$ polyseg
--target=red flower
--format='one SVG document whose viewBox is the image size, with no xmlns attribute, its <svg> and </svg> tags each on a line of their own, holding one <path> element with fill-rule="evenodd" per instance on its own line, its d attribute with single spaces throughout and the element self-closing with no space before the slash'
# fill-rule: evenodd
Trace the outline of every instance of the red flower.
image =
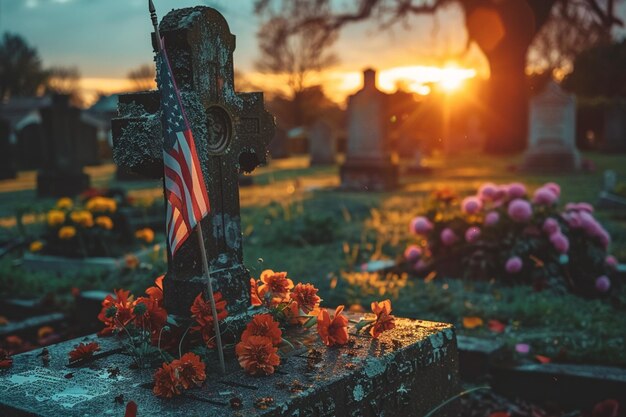
<svg viewBox="0 0 626 417">
<path fill-rule="evenodd" d="M 373 338 L 377 338 L 385 331 L 393 329 L 395 326 L 395 317 L 391 313 L 391 304 L 390 300 L 385 300 L 381 302 L 372 302 L 371 305 L 372 312 L 376 315 L 376 319 L 372 325 L 370 329 L 370 333 Z"/>
<path fill-rule="evenodd" d="M 174 360 L 171 364 L 176 370 L 176 374 L 182 386 L 186 389 L 188 389 L 194 386 L 201 386 L 203 381 L 206 379 L 205 366 L 204 362 L 200 358 L 199 356 L 190 352 L 185 354 L 178 360 Z"/>
<path fill-rule="evenodd" d="M 73 350 L 69 352 L 70 362 L 74 362 L 92 357 L 94 353 L 100 350 L 100 346 L 97 342 L 86 343 L 80 343 L 79 345 L 75 346 Z"/>
<path fill-rule="evenodd" d="M 104 323 L 106 327 L 98 334 L 102 336 L 108 336 L 115 330 L 119 330 L 124 326 L 134 319 L 133 311 L 134 303 L 133 295 L 130 295 L 130 291 L 126 291 L 119 289 L 121 290 L 114 290 L 115 294 L 115 298 L 109 294 L 102 302 L 102 309 L 97 318 Z"/>
<path fill-rule="evenodd" d="M 345 306 L 341 305 L 336 309 L 334 317 L 332 319 L 326 309 L 323 309 L 319 312 L 317 326 L 318 333 L 324 344 L 328 346 L 343 345 L 348 342 L 348 330 L 347 332 L 348 319 L 341 314 Z"/>
<path fill-rule="evenodd" d="M 133 401 L 129 401 L 127 404 L 125 411 L 124 417 L 136 417 L 137 415 L 137 404 Z"/>
<path fill-rule="evenodd" d="M 201 292 L 195 299 L 191 307 L 191 312 L 196 321 L 201 325 L 213 324 L 213 316 L 210 301 L 205 301 Z M 222 320 L 228 316 L 228 313 L 226 309 L 226 300 L 223 300 L 220 292 L 213 293 L 218 317 L 218 320 Z"/>
<path fill-rule="evenodd" d="M 318 306 L 321 300 L 321 299 L 317 294 L 318 290 L 313 285 L 309 284 L 304 284 L 298 283 L 294 288 L 291 293 L 291 298 L 304 313 L 307 314 Z"/>
<path fill-rule="evenodd" d="M 4 349 L 0 349 L 0 369 L 4 369 L 12 367 L 13 361 L 9 352 Z"/>
<path fill-rule="evenodd" d="M 136 300 L 134 312 L 135 314 L 135 326 L 142 327 L 147 324 L 152 331 L 159 331 L 165 324 L 167 320 L 167 311 L 161 307 L 159 301 L 151 297 L 141 297 Z M 145 308 L 145 312 L 139 315 L 138 308 L 142 304 Z"/>
<path fill-rule="evenodd" d="M 159 303 L 161 303 L 163 298 L 163 283 L 164 275 L 160 275 L 162 276 L 157 277 L 155 281 L 155 285 L 146 289 L 146 293 L 149 297 L 153 299 Z"/>
<path fill-rule="evenodd" d="M 253 278 L 250 278 L 251 292 L 251 305 L 257 307 L 255 306 L 260 306 L 262 305 L 262 301 L 260 296 L 259 296 L 257 280 Z"/>
<path fill-rule="evenodd" d="M 250 336 L 260 336 L 269 338 L 271 340 L 272 344 L 276 346 L 280 344 L 282 339 L 282 333 L 277 322 L 273 318 L 271 314 L 260 314 L 253 317 L 252 321 L 248 323 L 246 328 L 242 334 L 241 339 L 242 341 L 246 341 Z"/>
<path fill-rule="evenodd" d="M 260 296 L 264 297 L 268 292 L 271 293 L 272 297 L 284 299 L 288 297 L 290 288 L 291 290 L 294 286 L 292 280 L 287 277 L 287 272 L 280 272 L 276 273 L 271 270 L 266 270 L 261 273 L 261 282 L 263 283 L 258 290 Z"/>
<path fill-rule="evenodd" d="M 153 392 L 156 396 L 161 397 L 170 398 L 181 393 L 180 389 L 181 383 L 176 374 L 176 368 L 170 364 L 163 363 L 162 367 L 157 370 L 154 375 L 155 384 L 153 388 Z"/>
<path fill-rule="evenodd" d="M 498 320 L 497 320 L 492 319 L 488 321 L 488 326 L 489 330 L 495 333 L 502 333 L 506 330 L 506 325 Z"/>
<path fill-rule="evenodd" d="M 252 375 L 270 375 L 274 373 L 275 367 L 280 364 L 280 358 L 277 354 L 278 349 L 274 347 L 270 338 L 259 336 L 250 336 L 245 341 L 243 340 L 236 345 L 236 354 L 240 364 L 246 372 Z"/>
</svg>

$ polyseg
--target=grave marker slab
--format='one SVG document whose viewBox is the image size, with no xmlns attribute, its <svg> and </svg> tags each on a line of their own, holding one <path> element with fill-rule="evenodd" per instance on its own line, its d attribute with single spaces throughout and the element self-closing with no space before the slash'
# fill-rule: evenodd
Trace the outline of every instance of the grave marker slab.
<svg viewBox="0 0 626 417">
<path fill-rule="evenodd" d="M 530 110 L 529 145 L 522 164 L 522 170 L 529 172 L 560 172 L 575 171 L 580 169 L 580 156 L 576 146 L 575 134 L 576 124 L 576 105 L 574 96 L 564 92 L 556 82 L 550 81 L 541 93 L 531 99 Z"/>
<path fill-rule="evenodd" d="M 363 74 L 363 88 L 349 98 L 348 107 L 348 142 L 345 162 L 340 169 L 341 185 L 342 189 L 365 191 L 379 191 L 393 189 L 398 185 L 398 164 L 391 152 L 387 142 L 388 122 L 385 118 L 387 95 L 376 88 L 376 72 L 372 69 L 366 69 Z"/>
<path fill-rule="evenodd" d="M 330 126 L 324 121 L 321 120 L 316 122 L 310 130 L 309 139 L 309 145 L 310 161 L 311 165 L 333 165 L 336 161 L 336 154 L 337 150 L 336 139 Z"/>
<path fill-rule="evenodd" d="M 264 109 L 262 93 L 236 93 L 233 79 L 233 52 L 235 48 L 235 39 L 222 15 L 212 8 L 196 7 L 171 11 L 161 22 L 160 29 L 198 150 L 212 211 L 201 223 L 206 241 L 205 246 L 215 284 L 215 291 L 221 291 L 227 301 L 231 314 L 245 310 L 249 304 L 249 273 L 243 264 L 238 182 L 240 173 L 253 171 L 257 166 L 266 162 L 268 144 L 273 136 L 275 124 L 272 116 Z M 163 170 L 159 91 L 151 91 L 119 96 L 119 118 L 113 120 L 114 158 L 119 167 L 153 178 L 162 178 Z M 168 271 L 164 283 L 165 307 L 171 314 L 187 316 L 193 300 L 205 287 L 195 230 L 179 250 L 175 259 L 168 259 Z"/>
</svg>

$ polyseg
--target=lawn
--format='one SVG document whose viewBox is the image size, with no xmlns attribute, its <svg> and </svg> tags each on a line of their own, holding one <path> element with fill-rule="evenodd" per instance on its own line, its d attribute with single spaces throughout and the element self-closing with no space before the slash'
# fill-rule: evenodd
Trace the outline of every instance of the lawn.
<svg viewBox="0 0 626 417">
<path fill-rule="evenodd" d="M 612 305 L 606 302 L 585 300 L 572 295 L 533 291 L 525 287 L 504 287 L 494 283 L 460 281 L 446 277 L 431 277 L 427 280 L 404 274 L 370 274 L 358 272 L 363 262 L 382 259 L 399 259 L 404 248 L 414 237 L 407 232 L 410 219 L 419 214 L 430 192 L 442 188 L 450 188 L 462 195 L 472 193 L 484 181 L 503 183 L 521 181 L 534 188 L 548 181 L 557 181 L 562 187 L 562 201 L 596 201 L 605 169 L 614 169 L 620 178 L 626 178 L 626 167 L 623 156 L 588 154 L 584 156 L 595 165 L 595 171 L 573 175 L 551 176 L 520 175 L 512 167 L 516 160 L 487 157 L 464 157 L 432 158 L 426 162 L 433 168 L 433 174 L 403 178 L 403 187 L 392 193 L 361 193 L 335 191 L 339 184 L 337 167 L 308 168 L 307 158 L 280 160 L 255 172 L 255 186 L 240 189 L 245 262 L 252 275 L 257 276 L 266 268 L 288 272 L 294 281 L 312 282 L 318 287 L 326 305 L 346 304 L 355 309 L 360 305 L 367 307 L 373 299 L 391 298 L 397 315 L 453 322 L 461 333 L 499 339 L 511 346 L 517 343 L 530 343 L 533 353 L 564 361 L 626 364 L 625 338 L 623 330 L 626 326 L 626 296 L 623 292 Z M 151 270 L 134 271 L 120 276 L 105 276 L 89 273 L 53 277 L 45 273 L 26 275 L 6 257 L 0 261 L 0 291 L 2 295 L 23 296 L 51 291 L 69 297 L 70 287 L 107 289 L 125 287 L 139 293 L 165 268 L 164 262 L 157 262 Z M 611 253 L 626 261 L 626 224 L 608 212 L 599 212 L 598 217 L 613 235 Z M 159 196 L 158 183 L 133 184 L 129 191 L 130 195 Z M 497 320 L 507 325 L 505 333 L 495 334 L 487 329 L 488 320 Z M 479 317 L 484 324 L 472 329 L 463 327 L 463 317 Z M 11 213 L 11 197 L 5 194 L 0 200 L 0 213 Z M 8 233 L 15 233 L 8 214 L 5 219 Z"/>
</svg>

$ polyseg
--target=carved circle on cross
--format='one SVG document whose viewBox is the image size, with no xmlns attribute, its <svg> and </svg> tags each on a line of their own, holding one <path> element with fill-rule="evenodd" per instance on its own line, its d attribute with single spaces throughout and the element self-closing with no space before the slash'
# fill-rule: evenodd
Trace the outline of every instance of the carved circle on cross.
<svg viewBox="0 0 626 417">
<path fill-rule="evenodd" d="M 223 154 L 230 144 L 233 132 L 233 124 L 232 119 L 228 111 L 222 105 L 210 105 L 206 111 L 207 117 L 208 145 L 208 152 L 211 154 Z"/>
</svg>

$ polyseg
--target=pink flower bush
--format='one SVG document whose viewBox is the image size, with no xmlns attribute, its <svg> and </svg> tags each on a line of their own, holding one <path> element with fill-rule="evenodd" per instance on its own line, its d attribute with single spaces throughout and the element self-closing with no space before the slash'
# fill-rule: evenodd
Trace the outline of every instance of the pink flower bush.
<svg viewBox="0 0 626 417">
<path fill-rule="evenodd" d="M 560 227 L 556 219 L 549 217 L 544 222 L 542 228 L 543 231 L 550 236 L 551 235 L 560 231 Z"/>
<path fill-rule="evenodd" d="M 603 276 L 598 277 L 595 282 L 595 286 L 598 292 L 602 293 L 606 293 L 610 289 L 611 285 L 611 281 L 610 280 L 607 276 L 603 275 Z"/>
<path fill-rule="evenodd" d="M 496 200 L 500 193 L 499 187 L 492 183 L 486 183 L 481 185 L 478 191 L 478 197 L 484 201 L 491 201 Z"/>
<path fill-rule="evenodd" d="M 423 235 L 429 233 L 433 229 L 433 225 L 430 220 L 422 216 L 414 218 L 411 222 L 410 227 L 411 232 L 419 235 Z"/>
<path fill-rule="evenodd" d="M 550 241 L 554 247 L 560 254 L 564 254 L 568 252 L 569 248 L 569 242 L 568 238 L 559 231 L 550 235 Z"/>
<path fill-rule="evenodd" d="M 608 255 L 605 259 L 605 261 L 606 265 L 614 269 L 617 268 L 618 264 L 618 260 L 612 255 Z"/>
<path fill-rule="evenodd" d="M 505 266 L 505 270 L 510 274 L 518 273 L 523 267 L 523 263 L 520 257 L 516 256 L 513 256 L 507 260 Z"/>
<path fill-rule="evenodd" d="M 462 209 L 464 213 L 472 215 L 478 213 L 482 208 L 482 201 L 477 197 L 472 196 L 470 197 L 466 197 L 462 202 Z"/>
<path fill-rule="evenodd" d="M 444 228 L 446 229 L 443 229 L 440 236 L 441 240 L 442 243 L 446 246 L 451 246 L 457 242 L 459 238 L 458 237 L 453 230 L 449 228 Z"/>
<path fill-rule="evenodd" d="M 473 226 L 469 228 L 468 228 L 465 233 L 465 238 L 466 242 L 471 243 L 475 243 L 478 239 L 479 238 L 481 233 L 481 229 L 479 227 Z"/>
<path fill-rule="evenodd" d="M 495 211 L 490 212 L 486 214 L 484 222 L 485 226 L 494 226 L 499 222 L 500 218 L 500 217 L 499 213 Z"/>
<path fill-rule="evenodd" d="M 551 190 L 557 197 L 557 198 L 560 197 L 561 193 L 561 189 L 559 185 L 553 182 L 549 182 L 545 184 L 544 185 L 543 187 Z"/>
<path fill-rule="evenodd" d="M 520 183 L 513 183 L 508 185 L 507 190 L 507 194 L 509 199 L 513 200 L 514 199 L 518 199 L 523 197 L 526 196 L 527 192 L 525 185 Z"/>
<path fill-rule="evenodd" d="M 516 222 L 524 222 L 528 221 L 531 217 L 533 212 L 531 204 L 527 201 L 519 198 L 514 200 L 510 203 L 507 211 L 511 219 Z"/>
<path fill-rule="evenodd" d="M 405 249 L 404 256 L 409 262 L 414 263 L 418 261 L 422 255 L 422 249 L 419 247 L 415 245 L 410 245 Z"/>
<path fill-rule="evenodd" d="M 536 190 L 533 196 L 533 202 L 534 204 L 550 206 L 554 205 L 558 201 L 558 196 L 549 188 L 544 186 Z"/>
</svg>

